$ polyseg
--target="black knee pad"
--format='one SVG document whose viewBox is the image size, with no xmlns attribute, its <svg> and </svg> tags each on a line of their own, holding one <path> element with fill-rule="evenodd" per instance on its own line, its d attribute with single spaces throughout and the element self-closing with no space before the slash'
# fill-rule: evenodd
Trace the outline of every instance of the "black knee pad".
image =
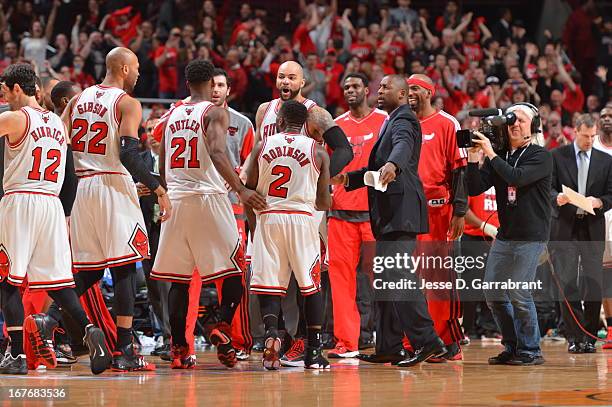
<svg viewBox="0 0 612 407">
<path fill-rule="evenodd" d="M 117 316 L 133 316 L 136 292 L 136 267 L 135 262 L 127 265 L 111 268 L 111 272 L 113 277 L 114 291 L 114 311 Z"/>
<path fill-rule="evenodd" d="M 323 303 L 321 291 L 316 293 L 305 297 L 305 318 L 308 326 L 318 326 L 322 325 L 323 315 Z"/>
</svg>

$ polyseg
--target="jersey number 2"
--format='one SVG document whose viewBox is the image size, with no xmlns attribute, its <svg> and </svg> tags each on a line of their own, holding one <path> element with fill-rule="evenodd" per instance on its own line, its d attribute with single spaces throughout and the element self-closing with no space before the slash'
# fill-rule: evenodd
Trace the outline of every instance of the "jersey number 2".
<svg viewBox="0 0 612 407">
<path fill-rule="evenodd" d="M 288 193 L 288 188 L 284 186 L 291 179 L 292 171 L 290 167 L 279 165 L 277 165 L 271 169 L 271 175 L 280 175 L 277 179 L 270 184 L 268 194 L 270 196 L 282 198 L 286 198 Z"/>
<path fill-rule="evenodd" d="M 60 150 L 52 149 L 47 152 L 46 159 L 50 161 L 50 163 L 44 171 L 44 178 L 41 179 L 41 170 L 40 172 L 42 157 L 42 147 L 37 147 L 32 151 L 33 161 L 33 165 L 31 170 L 28 174 L 28 179 L 38 181 L 42 181 L 42 180 L 56 183 L 58 179 L 58 174 L 57 169 L 60 164 L 61 154 Z"/>
<path fill-rule="evenodd" d="M 104 155 L 106 152 L 106 144 L 101 142 L 108 136 L 108 125 L 104 122 L 93 122 L 90 127 L 89 124 L 85 119 L 75 119 L 72 125 L 73 130 L 77 130 L 76 134 L 72 137 L 72 150 L 78 152 L 83 152 L 88 151 L 86 153 Z M 88 132 L 89 130 L 93 135 L 88 142 L 81 140 Z M 87 149 L 86 148 L 86 142 L 87 144 Z"/>
</svg>

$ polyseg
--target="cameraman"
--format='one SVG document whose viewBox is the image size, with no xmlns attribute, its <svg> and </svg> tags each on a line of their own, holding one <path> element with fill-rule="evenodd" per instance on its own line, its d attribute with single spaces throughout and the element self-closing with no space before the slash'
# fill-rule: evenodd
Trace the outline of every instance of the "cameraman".
<svg viewBox="0 0 612 407">
<path fill-rule="evenodd" d="M 484 278 L 484 282 L 532 282 L 535 277 L 538 260 L 544 249 L 549 236 L 551 215 L 550 195 L 552 171 L 552 155 L 534 142 L 538 132 L 539 116 L 533 126 L 532 122 L 538 111 L 524 104 L 516 104 L 508 108 L 506 113 L 513 112 L 516 116 L 515 123 L 507 126 L 508 133 L 507 148 L 499 152 L 494 151 L 488 138 L 476 131 L 473 141 L 475 146 L 469 150 L 468 167 L 468 191 L 470 196 L 476 196 L 488 190 L 491 186 L 495 186 L 500 228 L 489 254 Z M 495 357 L 489 359 L 489 364 L 532 365 L 544 363 L 540 346 L 540 335 L 535 305 L 529 289 L 485 289 L 485 298 L 502 333 L 505 350 Z M 478 167 L 478 153 L 481 149 L 486 158 L 482 169 Z"/>
</svg>

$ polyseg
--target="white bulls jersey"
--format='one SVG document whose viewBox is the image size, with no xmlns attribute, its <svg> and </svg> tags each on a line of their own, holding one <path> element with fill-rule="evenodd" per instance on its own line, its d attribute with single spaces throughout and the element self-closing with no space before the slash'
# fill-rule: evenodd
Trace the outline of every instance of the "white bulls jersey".
<svg viewBox="0 0 612 407">
<path fill-rule="evenodd" d="M 79 96 L 71 111 L 71 140 L 74 156 L 76 173 L 80 176 L 88 176 L 102 173 L 111 174 L 116 173 L 130 175 L 120 161 L 120 146 L 119 121 L 117 114 L 117 106 L 119 101 L 126 93 L 118 88 L 95 85 L 84 90 Z"/>
<path fill-rule="evenodd" d="M 224 181 L 213 165 L 204 140 L 205 135 L 204 118 L 209 109 L 215 105 L 207 101 L 196 103 L 186 103 L 174 108 L 167 121 L 164 136 L 164 145 L 166 154 L 165 161 L 165 171 L 169 194 L 171 199 L 177 199 L 192 195 L 217 194 L 228 193 Z"/>
<path fill-rule="evenodd" d="M 264 115 L 260 128 L 261 128 L 260 133 L 262 139 L 277 133 L 276 122 L 278 112 L 281 106 L 282 99 L 278 98 L 273 100 L 269 103 Z M 304 99 L 302 103 L 306 106 L 307 110 L 309 111 L 317 105 L 315 102 L 309 99 Z M 307 127 L 305 123 L 302 129 L 301 134 L 308 136 Z"/>
<path fill-rule="evenodd" d="M 262 195 L 267 197 L 268 208 L 264 213 L 277 212 L 305 212 L 309 214 L 314 214 L 319 171 L 315 159 L 315 152 L 316 140 L 300 134 L 278 133 L 264 139 L 262 149 L 258 158 L 259 176 L 257 190 Z"/>
<path fill-rule="evenodd" d="M 67 145 L 65 126 L 59 116 L 51 112 L 30 107 L 25 107 L 20 110 L 26 114 L 26 130 L 21 139 L 14 143 L 9 143 L 4 153 L 4 171 L 3 186 L 6 194 L 18 191 L 58 195 L 64 181 Z"/>
</svg>

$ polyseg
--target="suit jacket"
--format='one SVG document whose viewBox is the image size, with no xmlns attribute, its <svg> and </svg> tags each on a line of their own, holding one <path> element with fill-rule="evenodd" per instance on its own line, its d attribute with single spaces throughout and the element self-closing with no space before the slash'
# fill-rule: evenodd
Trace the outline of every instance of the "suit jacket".
<svg viewBox="0 0 612 407">
<path fill-rule="evenodd" d="M 417 174 L 421 145 L 421 132 L 420 125 L 418 120 L 408 105 L 402 105 L 390 114 L 387 124 L 383 127 L 377 141 L 373 147 L 369 157 L 368 166 L 348 173 L 349 182 L 345 190 L 350 191 L 365 186 L 363 178 L 366 171 L 378 171 L 386 162 L 392 162 L 399 168 L 395 181 L 388 184 L 386 192 L 377 191 L 372 187 L 368 187 L 368 197 L 371 227 L 374 235 L 377 239 L 384 235 L 392 232 L 423 233 L 428 233 L 428 223 L 426 202 L 421 182 Z"/>
<path fill-rule="evenodd" d="M 553 160 L 553 170 L 551 194 L 551 199 L 553 210 L 552 217 L 551 240 L 562 241 L 571 240 L 573 227 L 576 220 L 577 207 L 571 204 L 567 204 L 559 207 L 556 201 L 557 196 L 562 190 L 563 184 L 578 192 L 577 177 L 578 173 L 574 143 L 552 150 Z M 604 207 L 595 210 L 595 216 L 587 214 L 586 221 L 588 225 L 590 240 L 595 241 L 605 241 L 605 220 L 604 213 L 612 207 L 612 157 L 605 153 L 593 148 L 591 152 L 585 196 L 591 196 L 601 199 Z"/>
<path fill-rule="evenodd" d="M 154 211 L 154 206 L 157 202 L 157 196 L 153 193 L 147 196 L 143 196 L 139 198 L 141 209 L 146 226 L 149 228 L 152 223 L 153 219 Z M 154 166 L 154 160 L 151 151 L 147 150 L 140 153 L 140 155 L 143 159 L 148 170 L 153 172 Z"/>
</svg>

